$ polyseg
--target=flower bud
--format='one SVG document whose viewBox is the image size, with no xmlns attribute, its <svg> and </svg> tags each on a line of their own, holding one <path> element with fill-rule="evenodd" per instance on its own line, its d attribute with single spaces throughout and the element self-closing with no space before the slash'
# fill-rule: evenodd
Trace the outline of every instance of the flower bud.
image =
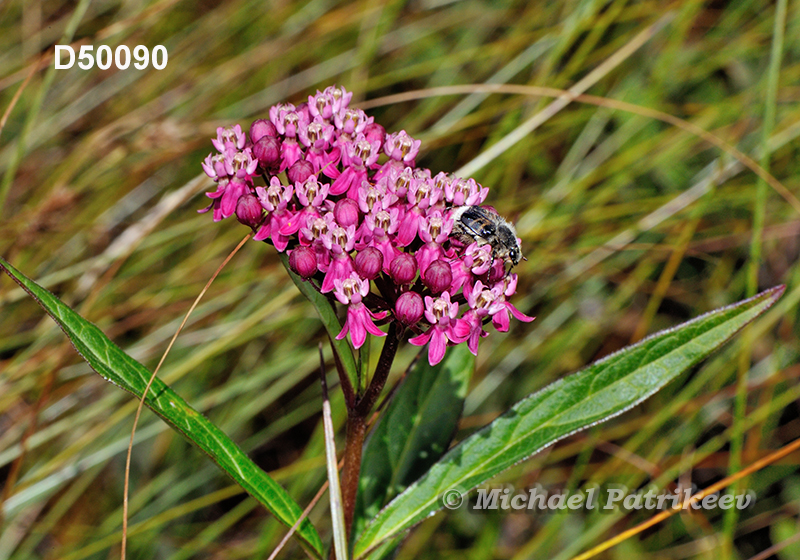
<svg viewBox="0 0 800 560">
<path fill-rule="evenodd" d="M 359 219 L 359 208 L 358 204 L 355 200 L 348 198 L 343 198 L 336 202 L 334 209 L 334 216 L 337 223 L 343 227 L 347 227 L 353 225 L 358 225 Z"/>
<path fill-rule="evenodd" d="M 423 282 L 435 295 L 449 289 L 452 284 L 452 270 L 449 263 L 438 258 L 428 266 L 423 277 Z"/>
<path fill-rule="evenodd" d="M 250 131 L 250 138 L 253 143 L 255 143 L 265 136 L 276 137 L 278 136 L 277 130 L 274 124 L 268 120 L 262 119 L 258 119 L 251 124 Z"/>
<path fill-rule="evenodd" d="M 409 291 L 404 293 L 397 299 L 395 307 L 395 313 L 397 318 L 402 325 L 410 326 L 416 324 L 422 317 L 424 310 L 424 305 L 422 297 L 417 293 L 413 291 Z"/>
<path fill-rule="evenodd" d="M 317 272 L 317 260 L 314 250 L 309 247 L 303 246 L 299 246 L 292 250 L 289 256 L 289 265 L 292 271 L 305 279 L 312 277 Z"/>
<path fill-rule="evenodd" d="M 378 153 L 383 149 L 383 145 L 386 133 L 384 127 L 377 123 L 374 122 L 367 125 L 364 130 L 364 134 L 367 141 L 371 144 L 375 142 L 379 142 Z"/>
<path fill-rule="evenodd" d="M 297 160 L 287 171 L 287 176 L 291 184 L 292 183 L 303 183 L 315 172 L 311 162 L 304 160 Z"/>
<path fill-rule="evenodd" d="M 397 285 L 409 284 L 415 279 L 418 267 L 415 257 L 408 253 L 401 253 L 391 262 L 389 271 L 392 278 Z"/>
<path fill-rule="evenodd" d="M 262 213 L 263 209 L 257 197 L 249 193 L 241 196 L 237 203 L 235 211 L 236 216 L 239 222 L 254 229 L 259 226 L 262 218 Z"/>
<path fill-rule="evenodd" d="M 383 254 L 376 247 L 368 246 L 356 254 L 354 265 L 356 272 L 363 278 L 370 280 L 375 279 L 381 271 L 383 266 Z M 352 201 L 350 199 L 344 199 Z"/>
<path fill-rule="evenodd" d="M 281 158 L 281 143 L 279 139 L 271 136 L 264 136 L 254 143 L 252 150 L 253 156 L 258 160 L 263 169 L 277 169 Z"/>
</svg>

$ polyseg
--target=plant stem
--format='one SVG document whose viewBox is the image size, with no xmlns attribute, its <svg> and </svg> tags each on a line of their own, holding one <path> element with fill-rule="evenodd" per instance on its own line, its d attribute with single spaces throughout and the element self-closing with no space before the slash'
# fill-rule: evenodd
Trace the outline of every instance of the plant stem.
<svg viewBox="0 0 800 560">
<path fill-rule="evenodd" d="M 365 393 L 357 403 L 354 411 L 361 417 L 366 418 L 380 395 L 387 380 L 398 347 L 399 341 L 397 322 L 393 321 L 389 326 L 388 333 L 379 358 L 374 375 Z"/>
<path fill-rule="evenodd" d="M 366 419 L 350 410 L 348 414 L 346 436 L 346 443 L 341 481 L 346 535 L 350 535 L 355 508 L 364 439 L 366 430 Z"/>
<path fill-rule="evenodd" d="M 346 433 L 346 442 L 341 482 L 346 532 L 350 535 L 355 508 L 364 440 L 369 413 L 377 400 L 385 385 L 399 344 L 399 334 L 396 322 L 391 322 L 374 374 L 365 394 L 352 405 L 348 403 L 347 411 L 348 415 Z"/>
</svg>

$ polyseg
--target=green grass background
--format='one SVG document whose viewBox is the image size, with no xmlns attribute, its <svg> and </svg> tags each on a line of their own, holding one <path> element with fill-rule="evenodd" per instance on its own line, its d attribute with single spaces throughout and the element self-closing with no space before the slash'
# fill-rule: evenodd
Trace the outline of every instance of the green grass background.
<svg viewBox="0 0 800 560">
<path fill-rule="evenodd" d="M 205 205 L 205 182 L 195 181 L 216 127 L 263 117 L 273 102 L 298 101 L 332 83 L 343 84 L 359 102 L 422 88 L 475 83 L 506 83 L 568 88 L 664 14 L 671 21 L 588 92 L 665 111 L 712 132 L 768 167 L 790 192 L 800 194 L 800 15 L 798 3 L 732 2 L 419 0 L 410 2 L 110 0 L 67 2 L 18 0 L 0 4 L 0 106 L 4 112 L 39 58 L 52 44 L 165 45 L 170 57 L 165 70 L 57 70 L 46 60 L 27 83 L 0 136 L 0 255 L 57 294 L 148 367 L 154 367 L 186 310 L 214 270 L 247 231 L 232 219 L 218 224 L 195 211 Z M 676 127 L 629 113 L 574 102 L 472 176 L 491 189 L 487 202 L 516 222 L 528 261 L 520 264 L 516 306 L 538 319 L 483 339 L 459 437 L 486 423 L 522 396 L 642 336 L 782 282 L 789 286 L 779 305 L 714 357 L 624 416 L 570 438 L 505 473 L 497 482 L 554 490 L 594 484 L 657 485 L 671 492 L 678 480 L 704 487 L 800 436 L 797 304 L 800 299 L 800 216 L 790 204 L 729 155 Z M 115 559 L 119 554 L 124 456 L 135 406 L 131 396 L 106 383 L 84 365 L 52 322 L 7 278 L 0 281 L 0 559 Z M 315 346 L 324 336 L 313 310 L 291 284 L 271 247 L 252 241 L 226 267 L 190 320 L 159 375 L 221 427 L 305 506 L 325 479 Z M 133 451 L 129 558 L 267 558 L 285 530 L 233 486 L 207 458 L 145 411 Z M 797 453 L 743 481 L 758 496 L 754 507 L 735 515 L 711 510 L 678 515 L 602 554 L 600 558 L 799 558 L 800 478 Z M 437 514 L 411 532 L 398 559 L 567 559 L 653 514 L 487 512 L 461 511 Z M 424 143 L 418 163 L 436 172 L 457 170 L 546 106 L 549 100 L 518 94 L 432 96 L 368 110 L 389 131 L 404 129 Z M 325 537 L 331 533 L 324 500 L 310 515 Z M 402 349 L 395 375 L 413 358 L 414 348 Z M 294 542 L 281 557 L 303 557 Z M 333 416 L 343 420 L 341 397 L 336 396 Z"/>
</svg>

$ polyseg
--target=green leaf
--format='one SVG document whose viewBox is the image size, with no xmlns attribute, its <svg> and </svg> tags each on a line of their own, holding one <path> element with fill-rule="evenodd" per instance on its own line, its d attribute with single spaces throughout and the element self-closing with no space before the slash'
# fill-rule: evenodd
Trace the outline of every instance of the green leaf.
<svg viewBox="0 0 800 560">
<path fill-rule="evenodd" d="M 424 357 L 419 360 L 400 387 L 369 437 L 363 455 L 356 510 L 356 535 L 362 530 L 367 520 L 375 516 L 381 507 L 425 473 L 447 450 L 461 416 L 468 383 L 474 368 L 474 357 L 463 344 L 449 349 L 445 359 L 434 367 Z"/>
<path fill-rule="evenodd" d="M 160 379 L 155 377 L 144 403 L 174 428 L 206 453 L 241 487 L 260 502 L 279 520 L 291 528 L 299 518 L 303 511 L 280 485 L 254 463 L 239 447 L 208 419 L 192 408 Z M 23 275 L 0 257 L 0 267 L 41 305 L 64 332 L 78 352 L 98 374 L 108 381 L 132 393 L 140 398 L 151 376 L 151 372 L 108 339 L 99 328 L 84 319 L 51 293 Z M 304 520 L 297 533 L 308 549 L 318 558 L 323 558 L 323 545 L 317 532 L 308 520 Z"/>
<path fill-rule="evenodd" d="M 355 558 L 362 557 L 382 542 L 415 525 L 442 507 L 441 497 L 448 490 L 463 494 L 513 465 L 570 434 L 618 415 L 649 397 L 670 381 L 697 363 L 729 339 L 739 330 L 771 306 L 783 294 L 784 286 L 778 286 L 737 304 L 713 311 L 677 327 L 654 335 L 603 359 L 577 373 L 557 381 L 517 403 L 506 413 L 453 448 L 419 480 L 398 496 L 368 524 L 355 546 Z"/>
<path fill-rule="evenodd" d="M 288 264 L 288 256 L 284 253 L 279 253 L 282 262 L 294 283 L 300 291 L 314 306 L 328 334 L 334 349 L 338 355 L 354 390 L 358 388 L 358 376 L 356 363 L 352 349 L 346 338 L 338 341 L 335 337 L 341 332 L 342 326 L 336 314 L 335 308 L 326 296 L 318 292 L 309 282 L 305 281 L 291 270 Z"/>
</svg>

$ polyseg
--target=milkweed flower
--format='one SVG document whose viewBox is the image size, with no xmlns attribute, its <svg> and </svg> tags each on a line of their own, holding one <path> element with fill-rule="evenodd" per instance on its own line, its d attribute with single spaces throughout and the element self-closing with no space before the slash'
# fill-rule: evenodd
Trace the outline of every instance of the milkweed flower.
<svg viewBox="0 0 800 560">
<path fill-rule="evenodd" d="M 426 332 L 408 340 L 413 345 L 422 346 L 430 342 L 428 355 L 430 364 L 435 365 L 443 359 L 448 342 L 461 342 L 454 330 L 459 307 L 457 303 L 452 302 L 448 292 L 443 292 L 440 297 L 434 299 L 429 296 L 425 296 L 425 310 L 424 314 L 431 326 Z"/>
<path fill-rule="evenodd" d="M 477 281 L 470 290 L 466 291 L 465 295 L 470 309 L 459 319 L 454 327 L 454 335 L 460 340 L 467 340 L 469 350 L 477 356 L 479 338 L 489 335 L 483 328 L 483 319 L 488 316 L 492 316 L 504 309 L 504 305 L 498 301 L 498 289 L 492 290 L 486 288 L 481 281 Z"/>
<path fill-rule="evenodd" d="M 534 318 L 528 316 L 521 312 L 510 302 L 505 299 L 515 293 L 518 277 L 516 274 L 512 274 L 501 281 L 494 287 L 497 291 L 497 299 L 502 308 L 492 316 L 492 322 L 496 329 L 501 332 L 508 331 L 511 316 L 523 322 L 532 322 Z"/>
<path fill-rule="evenodd" d="M 239 125 L 218 128 L 211 142 L 215 150 L 200 163 L 204 172 L 216 183 L 216 189 L 205 194 L 212 202 L 199 212 L 211 211 L 215 222 L 232 216 L 255 231 L 254 240 L 266 242 L 288 255 L 289 268 L 315 288 L 347 307 L 339 340 L 349 335 L 354 347 L 361 348 L 368 334 L 386 336 L 379 326 L 391 322 L 410 344 L 428 345 L 428 360 L 433 364 L 442 360 L 449 346 L 465 343 L 474 354 L 490 323 L 499 331 L 508 331 L 511 318 L 526 322 L 533 320 L 510 303 L 519 281 L 491 245 L 452 238 L 458 207 L 483 205 L 489 191 L 471 178 L 462 178 L 416 166 L 422 143 L 403 130 L 389 133 L 359 108 L 349 107 L 353 94 L 340 86 L 329 86 L 298 105 L 283 102 L 269 109 L 267 117 L 255 120 L 246 131 Z"/>
<path fill-rule="evenodd" d="M 387 335 L 376 327 L 372 320 L 384 318 L 389 312 L 372 313 L 362 302 L 369 292 L 369 282 L 360 278 L 354 271 L 349 278 L 334 280 L 335 288 L 335 297 L 343 304 L 347 305 L 347 316 L 345 324 L 336 339 L 341 340 L 349 333 L 354 347 L 359 348 L 364 344 L 367 332 L 379 337 Z"/>
</svg>

